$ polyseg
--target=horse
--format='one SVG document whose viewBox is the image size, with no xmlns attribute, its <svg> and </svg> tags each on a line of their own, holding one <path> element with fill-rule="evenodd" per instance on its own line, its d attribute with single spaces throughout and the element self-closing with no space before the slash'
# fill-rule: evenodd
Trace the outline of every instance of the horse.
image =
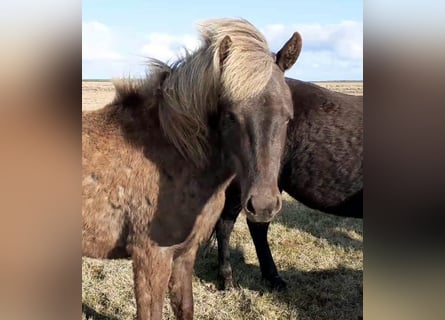
<svg viewBox="0 0 445 320">
<path fill-rule="evenodd" d="M 344 94 L 326 89 L 312 83 L 286 78 L 286 82 L 291 91 L 293 103 L 294 115 L 288 126 L 285 151 L 282 160 L 279 181 L 279 189 L 285 191 L 295 199 L 308 207 L 339 216 L 363 218 L 363 97 Z M 225 290 L 233 287 L 232 269 L 230 264 L 229 241 L 234 224 L 242 208 L 239 183 L 235 180 L 227 189 L 225 206 L 215 229 L 218 247 L 219 277 Z M 274 289 L 279 291 L 286 290 L 287 284 L 279 275 L 268 244 L 267 235 L 270 221 L 259 221 L 256 216 L 251 214 L 252 210 L 245 210 L 249 230 L 254 243 L 262 275 Z"/>
<path fill-rule="evenodd" d="M 149 60 L 149 72 L 144 79 L 114 81 L 116 95 L 113 101 L 99 110 L 82 114 L 82 256 L 104 259 L 132 258 L 137 320 L 162 319 L 164 295 L 169 291 L 172 308 L 177 319 L 193 319 L 192 272 L 199 244 L 210 237 L 224 205 L 226 189 L 236 175 L 239 182 L 242 202 L 252 204 L 258 213 L 269 217 L 280 210 L 282 204 L 278 184 L 279 167 L 285 144 L 287 123 L 293 117 L 292 98 L 283 73 L 294 64 L 301 50 L 301 37 L 297 32 L 285 43 L 278 58 L 273 56 L 263 35 L 248 21 L 241 19 L 213 19 L 200 23 L 201 46 L 193 52 L 188 51 L 170 65 L 154 59 Z"/>
</svg>

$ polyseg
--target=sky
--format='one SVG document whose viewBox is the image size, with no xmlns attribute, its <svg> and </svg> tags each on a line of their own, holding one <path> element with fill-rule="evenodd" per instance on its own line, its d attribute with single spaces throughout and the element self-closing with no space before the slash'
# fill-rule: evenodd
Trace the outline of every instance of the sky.
<svg viewBox="0 0 445 320">
<path fill-rule="evenodd" d="M 82 79 L 107 79 L 132 76 L 139 77 L 145 74 L 145 61 L 147 57 L 153 57 L 166 62 L 175 60 L 181 53 L 184 47 L 193 50 L 199 45 L 199 35 L 196 28 L 197 22 L 212 18 L 244 18 L 256 26 L 265 36 L 272 51 L 277 52 L 296 30 L 301 34 L 303 41 L 302 51 L 295 65 L 287 71 L 286 76 L 307 81 L 350 80 L 363 80 L 363 2 L 359 0 L 282 0 L 256 1 L 246 0 L 200 1 L 172 0 L 145 1 L 139 0 L 82 0 Z"/>
</svg>

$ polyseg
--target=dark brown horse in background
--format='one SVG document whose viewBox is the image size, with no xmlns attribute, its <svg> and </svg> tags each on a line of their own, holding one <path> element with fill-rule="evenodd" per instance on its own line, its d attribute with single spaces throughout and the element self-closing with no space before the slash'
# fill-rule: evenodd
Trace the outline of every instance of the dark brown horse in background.
<svg viewBox="0 0 445 320">
<path fill-rule="evenodd" d="M 282 162 L 281 172 L 279 178 L 279 188 L 306 206 L 328 213 L 340 216 L 363 218 L 363 97 L 334 92 L 311 83 L 285 78 L 292 94 L 294 115 L 288 126 L 286 147 Z M 226 193 L 226 203 L 220 219 L 217 224 L 216 231 L 218 245 L 219 275 L 222 280 L 224 288 L 231 288 L 233 284 L 229 253 L 229 241 L 233 226 L 242 208 L 238 182 L 234 181 L 229 187 Z M 255 246 L 263 277 L 270 282 L 274 289 L 281 290 L 286 289 L 286 283 L 278 274 L 267 240 L 268 227 L 273 215 L 266 219 L 255 214 L 255 209 L 247 207 L 246 213 L 248 226 Z"/>
<path fill-rule="evenodd" d="M 263 36 L 246 20 L 217 19 L 202 23 L 202 46 L 170 66 L 158 61 L 151 62 L 151 72 L 146 79 L 116 84 L 116 99 L 100 110 L 83 114 L 82 147 L 83 186 L 82 197 L 82 255 L 97 258 L 132 258 L 137 312 L 137 320 L 161 319 L 165 292 L 169 289 L 173 310 L 178 319 L 193 319 L 192 272 L 199 243 L 208 238 L 216 223 L 223 208 L 226 189 L 236 174 L 240 187 L 240 199 L 245 203 L 254 202 L 255 211 L 267 215 L 274 215 L 281 207 L 281 199 L 278 187 L 278 177 L 281 158 L 285 143 L 287 123 L 293 117 L 292 98 L 283 73 L 296 61 L 301 48 L 301 38 L 297 33 L 284 45 L 279 58 L 274 59 Z M 270 194 L 266 201 L 251 201 Z"/>
</svg>

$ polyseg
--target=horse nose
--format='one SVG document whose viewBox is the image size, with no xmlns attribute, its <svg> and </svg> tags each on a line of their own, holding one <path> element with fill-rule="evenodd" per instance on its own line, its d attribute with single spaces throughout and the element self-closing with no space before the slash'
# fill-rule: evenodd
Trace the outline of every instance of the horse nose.
<svg viewBox="0 0 445 320">
<path fill-rule="evenodd" d="M 250 197 L 247 201 L 246 206 L 246 210 L 250 213 L 254 214 L 255 216 L 255 209 L 252 202 L 252 197 Z"/>
<path fill-rule="evenodd" d="M 277 195 L 251 195 L 248 199 L 245 207 L 246 211 L 256 216 L 258 215 L 260 219 L 268 219 L 272 218 L 274 214 L 281 210 L 282 203 L 280 194 Z"/>
</svg>

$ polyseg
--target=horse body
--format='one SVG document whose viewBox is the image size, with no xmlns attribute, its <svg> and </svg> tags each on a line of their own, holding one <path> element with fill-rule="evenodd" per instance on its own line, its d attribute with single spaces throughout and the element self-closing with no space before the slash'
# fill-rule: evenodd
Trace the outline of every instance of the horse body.
<svg viewBox="0 0 445 320">
<path fill-rule="evenodd" d="M 294 118 L 288 125 L 286 146 L 283 157 L 279 179 L 279 187 L 297 200 L 309 207 L 340 216 L 362 218 L 363 212 L 363 97 L 338 93 L 307 82 L 287 78 L 286 81 L 291 91 L 294 110 Z M 229 252 L 229 241 L 233 226 L 241 210 L 239 191 L 239 187 L 235 180 L 227 190 L 225 207 L 216 227 L 216 231 L 218 243 L 219 273 L 225 288 L 233 286 Z M 247 214 L 247 223 L 255 246 L 263 277 L 267 279 L 276 290 L 286 289 L 286 283 L 279 277 L 267 240 L 268 223 L 256 223 Z"/>
<path fill-rule="evenodd" d="M 138 320 L 161 319 L 164 296 L 169 288 L 173 311 L 178 319 L 193 319 L 192 273 L 198 245 L 210 236 L 225 202 L 225 191 L 236 174 L 240 184 L 240 197 L 245 205 L 254 197 L 263 194 L 277 194 L 268 201 L 254 201 L 254 212 L 262 219 L 276 213 L 281 207 L 281 200 L 278 190 L 278 173 L 285 142 L 287 122 L 293 115 L 290 91 L 285 82 L 283 72 L 295 62 L 301 47 L 301 38 L 296 33 L 283 48 L 281 59 L 273 59 L 264 38 L 251 24 L 244 20 L 217 19 L 206 22 L 202 30 L 203 44 L 197 51 L 190 53 L 170 66 L 158 61 L 151 61 L 151 74 L 144 80 L 116 83 L 116 96 L 114 101 L 100 110 L 83 114 L 82 145 L 83 188 L 82 197 L 82 255 L 97 258 L 118 258 L 131 257 L 133 263 L 135 294 Z"/>
<path fill-rule="evenodd" d="M 133 112 L 111 104 L 105 109 L 83 115 L 83 243 L 83 255 L 97 258 L 119 258 L 132 257 L 133 264 L 138 315 L 138 319 L 153 319 L 160 318 L 162 313 L 162 302 L 169 282 L 175 311 L 180 318 L 191 318 L 193 313 L 193 302 L 191 294 L 191 278 L 195 255 L 199 243 L 208 238 L 218 218 L 217 212 L 221 212 L 225 198 L 224 191 L 234 175 L 219 161 L 213 161 L 205 172 L 200 172 L 189 162 L 185 161 L 171 144 L 166 141 L 153 116 L 138 120 L 134 116 L 134 121 L 147 121 L 147 130 L 141 131 L 137 138 L 140 144 L 126 142 L 124 137 L 133 134 L 120 132 L 126 125 L 120 120 L 129 117 L 125 113 Z M 138 127 L 138 123 L 132 123 L 132 128 Z M 146 294 L 147 290 L 152 290 L 151 296 Z"/>
<path fill-rule="evenodd" d="M 280 177 L 280 188 L 302 203 L 310 207 L 324 212 L 337 214 L 343 216 L 348 215 L 348 212 L 338 212 L 337 208 L 340 207 L 363 188 L 363 97 L 343 94 L 332 91 L 313 84 L 292 79 L 286 79 L 292 94 L 294 109 L 294 119 L 289 123 L 285 153 L 283 157 L 282 170 Z M 353 215 L 358 217 L 363 214 L 360 207 Z"/>
<path fill-rule="evenodd" d="M 186 251 L 193 242 L 207 237 L 217 216 L 213 214 L 209 217 L 211 210 L 221 210 L 224 200 L 224 189 L 233 176 L 221 161 L 215 161 L 203 172 L 198 173 L 196 167 L 184 160 L 162 135 L 153 116 L 134 121 L 146 121 L 148 129 L 140 132 L 138 138 L 143 146 L 128 143 L 121 131 L 124 125 L 120 119 L 126 118 L 125 113 L 133 112 L 111 104 L 105 109 L 89 113 L 83 115 L 83 242 L 85 255 L 98 258 L 118 258 L 131 256 L 132 248 L 135 234 L 142 233 L 150 235 L 151 240 L 158 246 L 175 246 L 175 252 Z M 205 186 L 207 193 L 200 191 Z M 193 239 L 188 236 L 194 234 Z M 137 122 L 131 126 L 136 127 Z"/>
</svg>

